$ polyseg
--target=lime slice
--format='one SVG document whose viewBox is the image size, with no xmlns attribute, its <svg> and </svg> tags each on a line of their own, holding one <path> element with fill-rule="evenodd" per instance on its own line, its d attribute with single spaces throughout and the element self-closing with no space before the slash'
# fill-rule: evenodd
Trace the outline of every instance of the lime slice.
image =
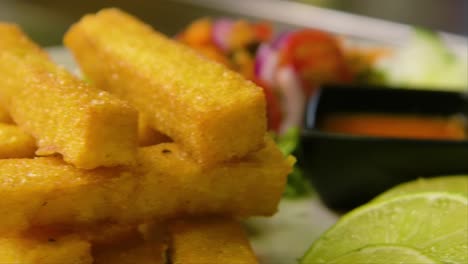
<svg viewBox="0 0 468 264">
<path fill-rule="evenodd" d="M 396 244 L 417 249 L 428 256 L 443 262 L 454 263 L 468 263 L 468 257 L 466 253 L 468 249 L 468 240 L 466 236 L 466 231 L 468 224 L 468 200 L 464 195 L 434 192 L 432 193 L 421 193 L 404 195 L 380 202 L 368 204 L 354 210 L 343 217 L 313 244 L 300 263 L 307 264 L 326 263 L 344 254 L 368 245 L 379 244 Z M 447 242 L 459 250 L 452 250 L 448 252 Z"/>
<path fill-rule="evenodd" d="M 468 175 L 461 175 L 457 176 L 450 176 L 431 178 L 421 178 L 417 180 L 401 184 L 391 189 L 376 197 L 372 202 L 385 200 L 391 198 L 402 195 L 407 194 L 421 192 L 434 192 L 438 191 L 454 193 L 458 193 L 468 197 Z"/>
<path fill-rule="evenodd" d="M 367 264 L 377 264 L 400 263 L 429 264 L 437 264 L 441 262 L 432 259 L 425 255 L 419 251 L 408 247 L 399 246 L 395 245 L 375 245 L 371 246 L 368 246 L 351 252 L 339 257 L 327 263 L 332 264 L 348 264 L 352 263 Z"/>
</svg>

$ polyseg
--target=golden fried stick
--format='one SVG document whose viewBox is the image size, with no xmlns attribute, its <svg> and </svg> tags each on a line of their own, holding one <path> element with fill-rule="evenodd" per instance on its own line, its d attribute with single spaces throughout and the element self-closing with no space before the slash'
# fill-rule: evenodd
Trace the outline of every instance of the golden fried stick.
<svg viewBox="0 0 468 264">
<path fill-rule="evenodd" d="M 0 159 L 13 158 L 24 158 L 33 157 L 36 150 L 36 144 L 34 138 L 15 125 L 7 124 L 0 123 Z"/>
<path fill-rule="evenodd" d="M 50 263 L 63 264 L 74 263 L 76 253 L 78 249 L 84 249 L 83 244 L 92 244 L 92 250 L 89 250 L 89 245 L 86 249 L 87 256 L 92 256 L 94 264 L 159 264 L 157 263 L 165 264 L 165 254 L 167 247 L 164 242 L 165 237 L 152 234 L 151 241 L 145 241 L 143 235 L 139 230 L 139 227 L 135 225 L 115 225 L 107 223 L 106 224 L 91 226 L 83 228 L 68 228 L 61 225 L 57 225 L 41 228 L 31 229 L 21 234 L 21 237 L 28 237 L 28 240 L 22 239 L 33 246 L 30 252 L 35 254 L 35 248 L 47 248 L 59 250 L 65 245 L 69 251 L 69 259 L 61 263 L 52 262 Z M 82 242 L 72 244 L 70 239 L 64 240 L 65 237 L 72 237 L 74 242 Z M 161 224 L 151 223 L 157 228 L 162 228 Z M 31 262 L 35 264 L 44 262 Z M 1 264 L 5 263 L 0 261 Z"/>
<path fill-rule="evenodd" d="M 0 106 L 0 123 L 11 123 L 12 121 L 9 114 L 4 108 Z"/>
<path fill-rule="evenodd" d="M 234 220 L 223 218 L 213 218 L 205 217 L 203 218 L 177 221 L 169 225 L 169 231 L 171 243 L 171 263 L 178 264 L 216 264 L 220 263 L 227 264 L 253 264 L 258 262 L 248 240 L 246 233 L 240 223 Z"/>
<path fill-rule="evenodd" d="M 66 263 L 73 264 L 93 264 L 93 259 L 91 255 L 91 247 L 89 243 L 76 237 L 68 236 L 67 237 L 57 238 L 38 239 L 28 238 L 0 238 L 0 263 L 43 264 L 62 264 Z"/>
<path fill-rule="evenodd" d="M 169 137 L 154 129 L 149 126 L 147 118 L 143 115 L 141 114 L 139 115 L 138 124 L 138 140 L 139 146 L 148 146 L 166 142 L 170 142 L 172 141 Z"/>
<path fill-rule="evenodd" d="M 64 160 L 78 167 L 89 169 L 101 166 L 129 165 L 135 162 L 137 147 L 137 112 L 126 103 L 103 91 L 98 90 L 79 80 L 71 74 L 53 63 L 42 50 L 32 42 L 15 26 L 8 24 L 0 24 L 0 103 L 7 108 L 15 122 L 27 132 L 37 139 L 38 146 L 37 155 L 46 155 L 58 153 L 63 154 Z"/>
<path fill-rule="evenodd" d="M 293 158 L 285 158 L 272 141 L 267 139 L 266 147 L 259 151 L 250 154 L 241 160 L 222 163 L 212 168 L 205 168 L 190 158 L 174 143 L 165 143 L 140 149 L 137 168 L 103 168 L 95 170 L 80 170 L 64 163 L 60 159 L 51 157 L 31 159 L 18 159 L 0 160 L 0 192 L 3 196 L 0 200 L 0 233 L 24 230 L 32 226 L 46 226 L 59 224 L 68 225 L 87 225 L 102 221 L 109 221 L 117 223 L 134 223 L 150 219 L 165 219 L 185 215 L 222 214 L 243 217 L 258 215 L 271 215 L 275 213 L 285 185 L 287 176 L 294 162 Z"/>
<path fill-rule="evenodd" d="M 166 245 L 161 242 L 163 238 L 149 242 L 144 241 L 136 226 L 101 225 L 83 229 L 71 229 L 65 230 L 60 226 L 28 230 L 27 232 L 17 236 L 0 238 L 0 263 L 43 264 L 62 264 L 66 263 L 75 264 L 106 264 L 110 263 L 114 264 L 135 263 L 141 264 L 150 263 L 154 264 L 165 263 L 165 257 Z"/>
<path fill-rule="evenodd" d="M 142 232 L 140 231 L 140 227 L 145 225 L 119 225 L 106 222 L 94 225 L 84 226 L 79 227 L 75 226 L 53 225 L 37 228 L 31 228 L 15 235 L 25 237 L 34 238 L 37 240 L 46 240 L 49 238 L 64 237 L 71 234 L 80 239 L 88 242 L 92 244 L 93 248 L 100 247 L 106 247 L 119 241 L 125 241 L 138 239 L 142 239 Z"/>
<path fill-rule="evenodd" d="M 246 80 L 240 75 L 219 64 L 200 57 L 196 52 L 185 46 L 167 38 L 131 16 L 116 9 L 105 9 L 97 14 L 86 16 L 69 30 L 65 37 L 65 44 L 70 48 L 83 71 L 98 87 L 110 91 L 132 103 L 138 110 L 147 116 L 152 127 L 170 137 L 177 142 L 199 162 L 209 164 L 240 157 L 261 147 L 266 127 L 265 98 L 262 90 L 251 82 Z"/>
<path fill-rule="evenodd" d="M 140 239 L 136 240 L 129 240 L 119 241 L 118 243 L 110 244 L 105 247 L 99 247 L 94 249 L 93 252 L 94 264 L 166 264 L 166 252 L 167 246 L 160 242 L 146 242 Z"/>
</svg>

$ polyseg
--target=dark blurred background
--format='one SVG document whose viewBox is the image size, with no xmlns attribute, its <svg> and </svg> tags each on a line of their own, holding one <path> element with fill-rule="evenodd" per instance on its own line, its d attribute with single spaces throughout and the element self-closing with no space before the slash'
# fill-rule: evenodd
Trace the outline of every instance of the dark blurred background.
<svg viewBox="0 0 468 264">
<path fill-rule="evenodd" d="M 154 0 L 124 0 L 102 1 L 87 0 L 75 1 L 51 0 L 0 0 L 0 21 L 8 21 L 18 23 L 30 34 L 33 39 L 46 46 L 61 44 L 62 35 L 70 25 L 85 13 L 94 12 L 104 7 L 114 6 L 122 8 L 136 15 L 165 33 L 171 35 L 176 33 L 191 21 L 202 16 L 212 16 L 233 15 L 226 11 L 222 11 L 200 5 L 198 0 L 186 1 Z M 344 11 L 352 13 L 425 27 L 468 36 L 468 0 L 301 0 L 288 2 L 297 2 Z M 237 0 L 237 4 L 249 5 L 253 0 Z"/>
</svg>

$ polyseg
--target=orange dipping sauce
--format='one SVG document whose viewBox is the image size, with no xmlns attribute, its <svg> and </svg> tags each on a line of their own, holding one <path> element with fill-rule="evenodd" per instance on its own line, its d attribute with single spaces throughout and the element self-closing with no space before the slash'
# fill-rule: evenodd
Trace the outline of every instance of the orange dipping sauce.
<svg viewBox="0 0 468 264">
<path fill-rule="evenodd" d="M 337 113 L 330 115 L 324 119 L 319 128 L 324 131 L 357 135 L 398 138 L 423 139 L 463 140 L 467 140 L 467 128 L 465 119 L 461 117 L 432 117 L 391 114 L 371 114 L 349 113 Z"/>
</svg>

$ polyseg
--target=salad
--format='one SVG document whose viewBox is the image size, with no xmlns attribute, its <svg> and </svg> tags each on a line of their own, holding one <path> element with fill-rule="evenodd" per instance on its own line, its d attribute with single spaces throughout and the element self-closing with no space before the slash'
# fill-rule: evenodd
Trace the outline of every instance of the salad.
<svg viewBox="0 0 468 264">
<path fill-rule="evenodd" d="M 342 38 L 320 30 L 312 29 L 299 29 L 277 33 L 270 23 L 262 21 L 254 22 L 224 18 L 201 18 L 192 23 L 176 36 L 178 40 L 197 50 L 204 56 L 226 65 L 262 87 L 267 100 L 268 127 L 286 154 L 296 154 L 305 105 L 310 98 L 314 96 L 321 84 L 328 83 L 351 84 L 378 84 L 398 88 L 429 89 L 468 92 L 468 80 L 466 76 L 468 69 L 468 58 L 457 57 L 444 43 L 436 33 L 422 29 L 415 29 L 409 41 L 400 47 L 393 49 L 384 46 L 378 47 L 362 47 L 349 44 Z M 293 197 L 305 195 L 312 189 L 303 178 L 299 163 L 289 178 L 286 196 Z"/>
</svg>

